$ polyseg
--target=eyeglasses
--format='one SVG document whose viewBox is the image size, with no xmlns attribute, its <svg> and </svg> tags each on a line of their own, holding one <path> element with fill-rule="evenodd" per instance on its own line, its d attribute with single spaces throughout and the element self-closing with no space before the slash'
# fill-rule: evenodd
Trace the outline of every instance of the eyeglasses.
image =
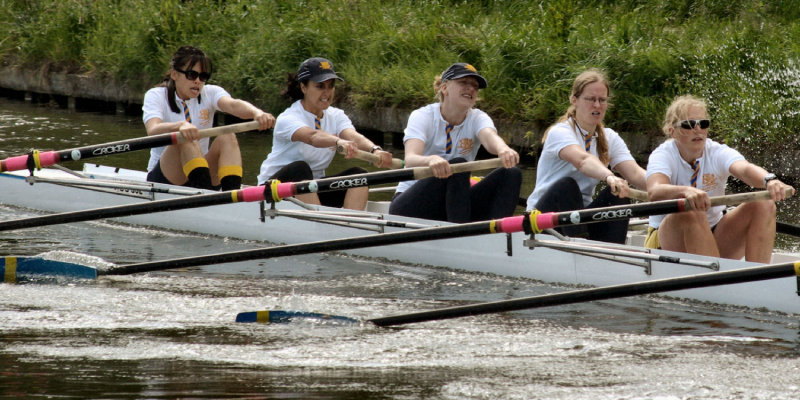
<svg viewBox="0 0 800 400">
<path fill-rule="evenodd" d="M 608 98 L 602 97 L 582 97 L 580 98 L 588 103 L 593 104 L 598 101 L 600 105 L 604 105 L 608 103 Z"/>
<path fill-rule="evenodd" d="M 186 71 L 174 68 L 177 72 L 183 73 L 187 79 L 193 81 L 199 78 L 201 82 L 205 82 L 210 78 L 211 74 L 207 72 L 202 72 L 198 73 L 197 71 L 193 70 L 186 70 Z"/>
<path fill-rule="evenodd" d="M 707 129 L 710 125 L 710 119 L 702 119 L 696 120 L 688 119 L 675 123 L 674 126 L 689 130 L 694 128 L 699 125 L 700 129 Z"/>
</svg>

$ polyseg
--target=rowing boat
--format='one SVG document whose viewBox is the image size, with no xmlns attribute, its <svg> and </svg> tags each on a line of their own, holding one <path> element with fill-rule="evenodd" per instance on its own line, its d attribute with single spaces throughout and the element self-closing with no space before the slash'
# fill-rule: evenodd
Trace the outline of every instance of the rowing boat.
<svg viewBox="0 0 800 400">
<path fill-rule="evenodd" d="M 574 285 L 607 286 L 736 269 L 758 265 L 754 263 L 657 250 L 651 251 L 641 248 L 634 235 L 629 245 L 612 245 L 580 239 L 562 238 L 554 234 L 528 235 L 517 233 L 434 240 L 352 249 L 345 252 L 355 255 L 516 277 L 529 278 L 551 283 Z M 292 198 L 273 205 L 262 202 L 242 202 L 191 209 L 142 214 L 114 219 L 124 223 L 274 243 L 289 244 L 348 238 L 355 241 L 374 235 L 420 228 L 451 225 L 447 223 L 388 215 L 379 203 L 371 202 L 368 211 L 361 212 L 306 205 Z M 36 171 L 32 178 L 27 171 L 0 173 L 0 204 L 51 212 L 64 212 L 142 203 L 207 193 L 201 190 L 144 182 L 144 172 L 85 164 L 82 171 L 70 171 L 63 168 L 46 168 Z M 782 278 L 758 282 L 667 292 L 674 297 L 800 314 L 799 279 Z M 792 255 L 774 254 L 773 262 L 789 261 Z"/>
</svg>

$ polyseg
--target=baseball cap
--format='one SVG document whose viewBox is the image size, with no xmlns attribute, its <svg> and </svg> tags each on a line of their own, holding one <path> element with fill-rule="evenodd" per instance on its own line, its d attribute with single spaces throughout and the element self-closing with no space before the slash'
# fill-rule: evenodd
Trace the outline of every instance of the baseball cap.
<svg viewBox="0 0 800 400">
<path fill-rule="evenodd" d="M 485 78 L 480 75 L 475 67 L 467 63 L 455 63 L 448 68 L 442 75 L 442 82 L 455 79 L 458 79 L 469 76 L 473 76 L 477 79 L 480 89 L 487 87 L 487 82 Z"/>
<path fill-rule="evenodd" d="M 297 79 L 300 81 L 307 79 L 317 83 L 326 81 L 330 79 L 337 79 L 345 81 L 335 73 L 332 62 L 324 58 L 317 57 L 306 59 L 300 66 L 297 73 Z"/>
</svg>

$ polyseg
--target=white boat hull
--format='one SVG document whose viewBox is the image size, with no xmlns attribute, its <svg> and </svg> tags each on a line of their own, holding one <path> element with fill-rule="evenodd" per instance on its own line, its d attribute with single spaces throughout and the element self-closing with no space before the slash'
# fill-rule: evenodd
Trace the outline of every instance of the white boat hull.
<svg viewBox="0 0 800 400">
<path fill-rule="evenodd" d="M 650 262 L 648 268 L 542 247 L 530 249 L 523 244 L 528 237 L 522 233 L 514 233 L 508 241 L 506 234 L 483 235 L 464 238 L 426 241 L 352 250 L 347 253 L 410 263 L 449 267 L 456 269 L 536 279 L 546 282 L 579 285 L 605 286 L 713 272 L 709 268 L 655 261 Z M 203 208 L 153 213 L 116 219 L 126 223 L 210 234 L 235 238 L 291 244 L 377 234 L 356 228 L 281 216 L 261 222 L 261 205 L 257 203 L 234 203 Z M 66 212 L 149 201 L 117 192 L 104 192 L 49 183 L 28 184 L 23 177 L 28 173 L 1 173 L 0 178 L 0 204 L 18 206 L 50 212 Z M 666 295 L 683 298 L 800 314 L 800 299 L 797 278 L 783 278 L 765 281 L 670 292 Z M 721 271 L 758 265 L 738 260 L 720 259 L 663 251 L 652 253 L 687 259 L 718 262 Z M 59 170 L 47 169 L 35 172 L 37 176 L 55 179 L 81 181 L 81 179 Z M 447 223 L 385 215 L 380 215 L 385 219 L 433 226 Z M 284 200 L 276 205 L 277 210 L 303 211 L 301 207 Z M 177 197 L 172 194 L 154 193 L 155 200 Z M 602 245 L 597 242 L 574 240 L 575 244 Z M 385 233 L 406 229 L 385 227 Z M 537 235 L 537 239 L 555 239 L 547 235 Z M 167 185 L 155 185 L 162 188 L 183 189 Z M 513 255 L 506 255 L 510 242 Z M 630 250 L 642 250 L 634 246 L 626 246 Z M 342 211 L 321 207 L 323 211 Z"/>
</svg>

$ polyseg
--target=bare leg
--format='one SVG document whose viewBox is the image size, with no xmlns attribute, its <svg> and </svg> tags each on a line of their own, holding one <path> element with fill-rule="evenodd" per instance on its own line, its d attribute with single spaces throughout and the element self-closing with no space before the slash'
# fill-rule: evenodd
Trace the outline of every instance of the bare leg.
<svg viewBox="0 0 800 400">
<path fill-rule="evenodd" d="M 297 199 L 307 204 L 319 205 L 321 204 L 318 195 L 315 193 L 308 193 L 306 194 L 299 194 L 295 196 Z"/>
<path fill-rule="evenodd" d="M 348 189 L 344 199 L 343 208 L 364 211 L 366 208 L 369 192 L 367 187 L 361 187 L 357 188 Z"/>
<path fill-rule="evenodd" d="M 242 166 L 241 152 L 235 134 L 226 134 L 215 138 L 209 147 L 209 151 L 206 155 L 213 185 L 220 185 L 220 180 L 218 173 L 219 166 Z"/>
<path fill-rule="evenodd" d="M 190 142 L 177 145 L 171 145 L 166 147 L 160 159 L 161 170 L 165 177 L 172 183 L 176 185 L 182 185 L 186 183 L 188 179 L 183 170 L 183 165 L 195 158 L 201 158 L 202 154 L 199 145 L 195 142 Z"/>
<path fill-rule="evenodd" d="M 737 259 L 744 257 L 747 261 L 770 263 L 775 237 L 776 206 L 772 200 L 762 201 L 745 203 L 737 207 L 726 214 L 717 226 L 714 233 L 722 257 Z"/>
<path fill-rule="evenodd" d="M 710 256 L 719 257 L 719 252 L 716 241 L 708 223 L 705 212 L 694 211 L 674 213 L 664 218 L 658 230 L 658 238 L 662 249 Z"/>
</svg>

